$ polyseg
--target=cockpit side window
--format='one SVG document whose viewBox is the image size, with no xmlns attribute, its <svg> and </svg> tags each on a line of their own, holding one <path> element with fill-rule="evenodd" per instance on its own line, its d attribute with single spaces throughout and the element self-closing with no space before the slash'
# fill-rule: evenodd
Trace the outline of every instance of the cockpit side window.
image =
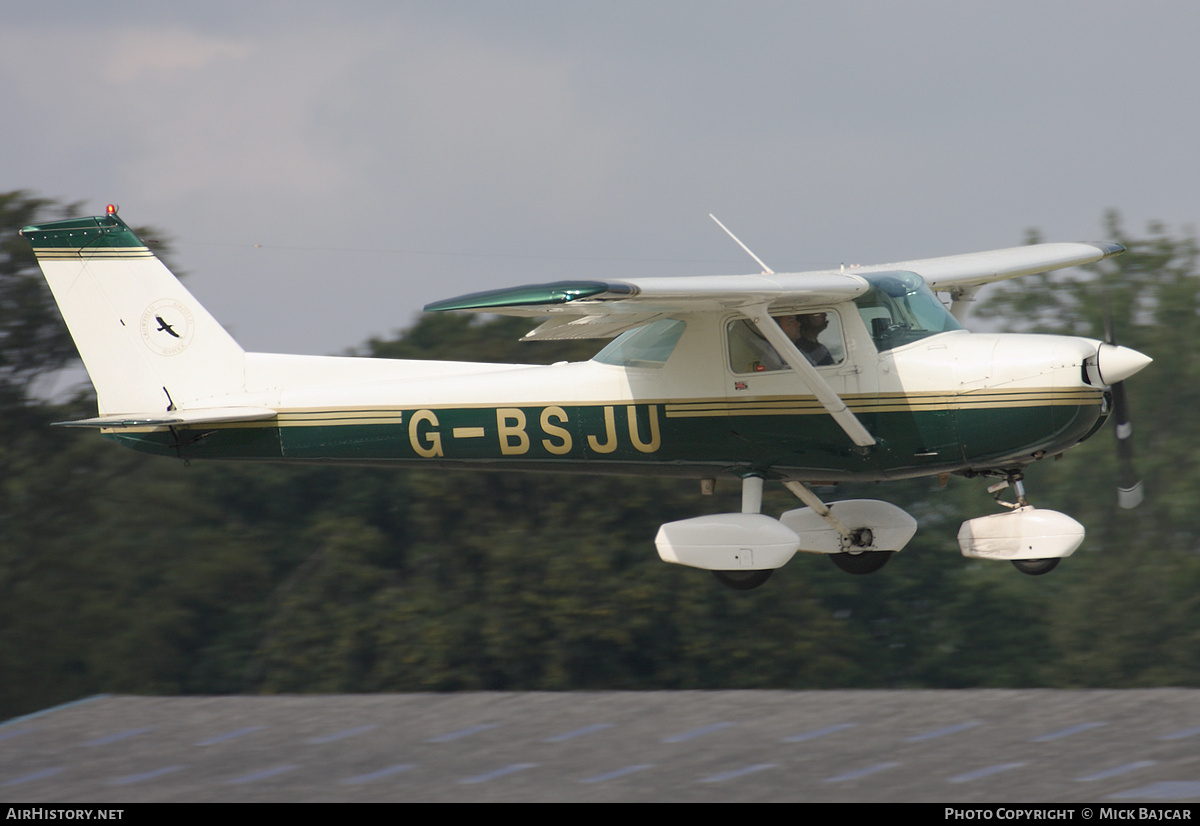
<svg viewBox="0 0 1200 826">
<path fill-rule="evenodd" d="M 867 292 L 855 299 L 855 303 L 878 351 L 882 352 L 944 332 L 964 329 L 919 276 L 909 272 L 859 274 L 872 285 Z"/>
<path fill-rule="evenodd" d="M 776 316 L 775 320 L 814 366 L 840 365 L 845 360 L 845 346 L 838 314 L 830 309 L 811 312 Z M 771 372 L 790 369 L 786 362 L 766 340 L 758 329 L 746 319 L 736 319 L 728 323 L 727 332 L 731 370 L 736 374 Z"/>
</svg>

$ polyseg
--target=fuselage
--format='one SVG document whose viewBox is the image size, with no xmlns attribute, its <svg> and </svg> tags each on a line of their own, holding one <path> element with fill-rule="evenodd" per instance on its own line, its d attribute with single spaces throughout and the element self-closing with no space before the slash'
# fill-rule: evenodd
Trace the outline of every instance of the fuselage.
<svg viewBox="0 0 1200 826">
<path fill-rule="evenodd" d="M 500 312 L 537 319 L 534 339 L 618 336 L 589 362 L 541 366 L 247 354 L 112 209 L 103 216 L 63 220 L 24 228 L 95 387 L 99 416 L 64 424 L 94 428 L 135 449 L 189 459 L 242 459 L 510 468 L 694 476 L 763 476 L 807 481 L 878 480 L 969 470 L 1010 470 L 1071 448 L 1096 430 L 1106 411 L 1105 388 L 1147 364 L 1143 355 L 1084 338 L 967 333 L 932 290 L 948 291 L 956 302 L 993 280 L 1100 260 L 1123 249 L 1117 244 L 1048 244 L 833 272 L 560 282 L 479 293 L 429 305 L 432 311 Z"/>
<path fill-rule="evenodd" d="M 968 470 L 1018 467 L 1074 447 L 1098 428 L 1107 412 L 1104 388 L 1088 380 L 1086 361 L 1096 356 L 1099 341 L 1072 337 L 944 332 L 881 349 L 852 303 L 826 308 L 838 326 L 838 360 L 816 368 L 878 442 L 867 449 L 856 446 L 794 372 L 741 363 L 734 328 L 738 313 L 674 317 L 669 335 L 639 349 L 619 339 L 592 361 L 545 366 L 246 354 L 245 403 L 279 410 L 277 419 L 179 428 L 152 427 L 108 433 L 110 437 L 138 450 L 190 459 L 244 459 L 652 474 L 698 477 L 756 474 L 809 481 L 883 480 Z"/>
</svg>

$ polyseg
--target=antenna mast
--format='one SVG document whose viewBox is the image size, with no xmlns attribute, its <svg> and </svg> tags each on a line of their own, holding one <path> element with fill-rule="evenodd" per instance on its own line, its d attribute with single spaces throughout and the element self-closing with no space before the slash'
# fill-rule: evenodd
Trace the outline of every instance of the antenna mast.
<svg viewBox="0 0 1200 826">
<path fill-rule="evenodd" d="M 726 227 L 710 212 L 709 217 L 723 230 L 748 254 L 762 267 L 764 274 L 776 274 L 765 263 Z"/>
</svg>

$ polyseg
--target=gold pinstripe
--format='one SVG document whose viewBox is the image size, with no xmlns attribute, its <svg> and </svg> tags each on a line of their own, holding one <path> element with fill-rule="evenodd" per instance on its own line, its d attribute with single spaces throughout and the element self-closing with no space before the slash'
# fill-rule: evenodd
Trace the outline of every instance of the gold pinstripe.
<svg viewBox="0 0 1200 826">
<path fill-rule="evenodd" d="M 929 392 L 919 393 L 847 394 L 842 397 L 850 409 L 857 414 L 957 410 L 979 410 L 1047 406 L 1084 406 L 1101 404 L 1102 391 L 1092 388 L 1061 389 L 1027 388 L 1027 389 L 968 391 L 960 393 Z M 666 418 L 691 418 L 749 416 L 827 415 L 826 410 L 814 397 L 715 398 L 680 401 L 643 399 L 554 403 L 560 407 L 594 407 L 662 404 Z M 208 429 L 366 425 L 399 425 L 404 423 L 404 413 L 415 409 L 438 410 L 492 410 L 505 405 L 487 404 L 416 405 L 392 408 L 299 408 L 281 411 L 276 419 L 187 425 Z M 163 426 L 139 428 L 121 428 L 119 432 L 150 432 Z M 543 407 L 546 402 L 512 403 L 513 407 Z"/>
<path fill-rule="evenodd" d="M 148 247 L 84 247 L 76 248 L 34 248 L 35 256 L 40 260 L 72 260 L 84 257 L 90 260 L 99 259 L 109 260 L 122 259 L 148 259 L 156 257 Z"/>
</svg>

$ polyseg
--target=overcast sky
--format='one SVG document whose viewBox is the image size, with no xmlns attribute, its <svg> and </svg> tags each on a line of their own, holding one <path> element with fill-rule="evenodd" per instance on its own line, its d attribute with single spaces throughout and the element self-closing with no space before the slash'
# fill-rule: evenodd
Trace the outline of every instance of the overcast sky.
<svg viewBox="0 0 1200 826">
<path fill-rule="evenodd" d="M 6 4 L 0 30 L 0 186 L 83 203 L 93 213 L 116 201 L 126 221 L 163 230 L 192 291 L 249 350 L 335 354 L 410 325 L 424 303 L 482 289 L 566 278 L 754 272 L 758 269 L 706 216 L 712 211 L 776 271 L 883 262 L 1015 245 L 1034 227 L 1051 240 L 1097 240 L 1106 209 L 1117 209 L 1135 234 L 1155 219 L 1182 233 L 1200 224 L 1199 4 L 1192 2 L 668 2 L 453 2 L 303 2 L 59 2 Z"/>
</svg>

